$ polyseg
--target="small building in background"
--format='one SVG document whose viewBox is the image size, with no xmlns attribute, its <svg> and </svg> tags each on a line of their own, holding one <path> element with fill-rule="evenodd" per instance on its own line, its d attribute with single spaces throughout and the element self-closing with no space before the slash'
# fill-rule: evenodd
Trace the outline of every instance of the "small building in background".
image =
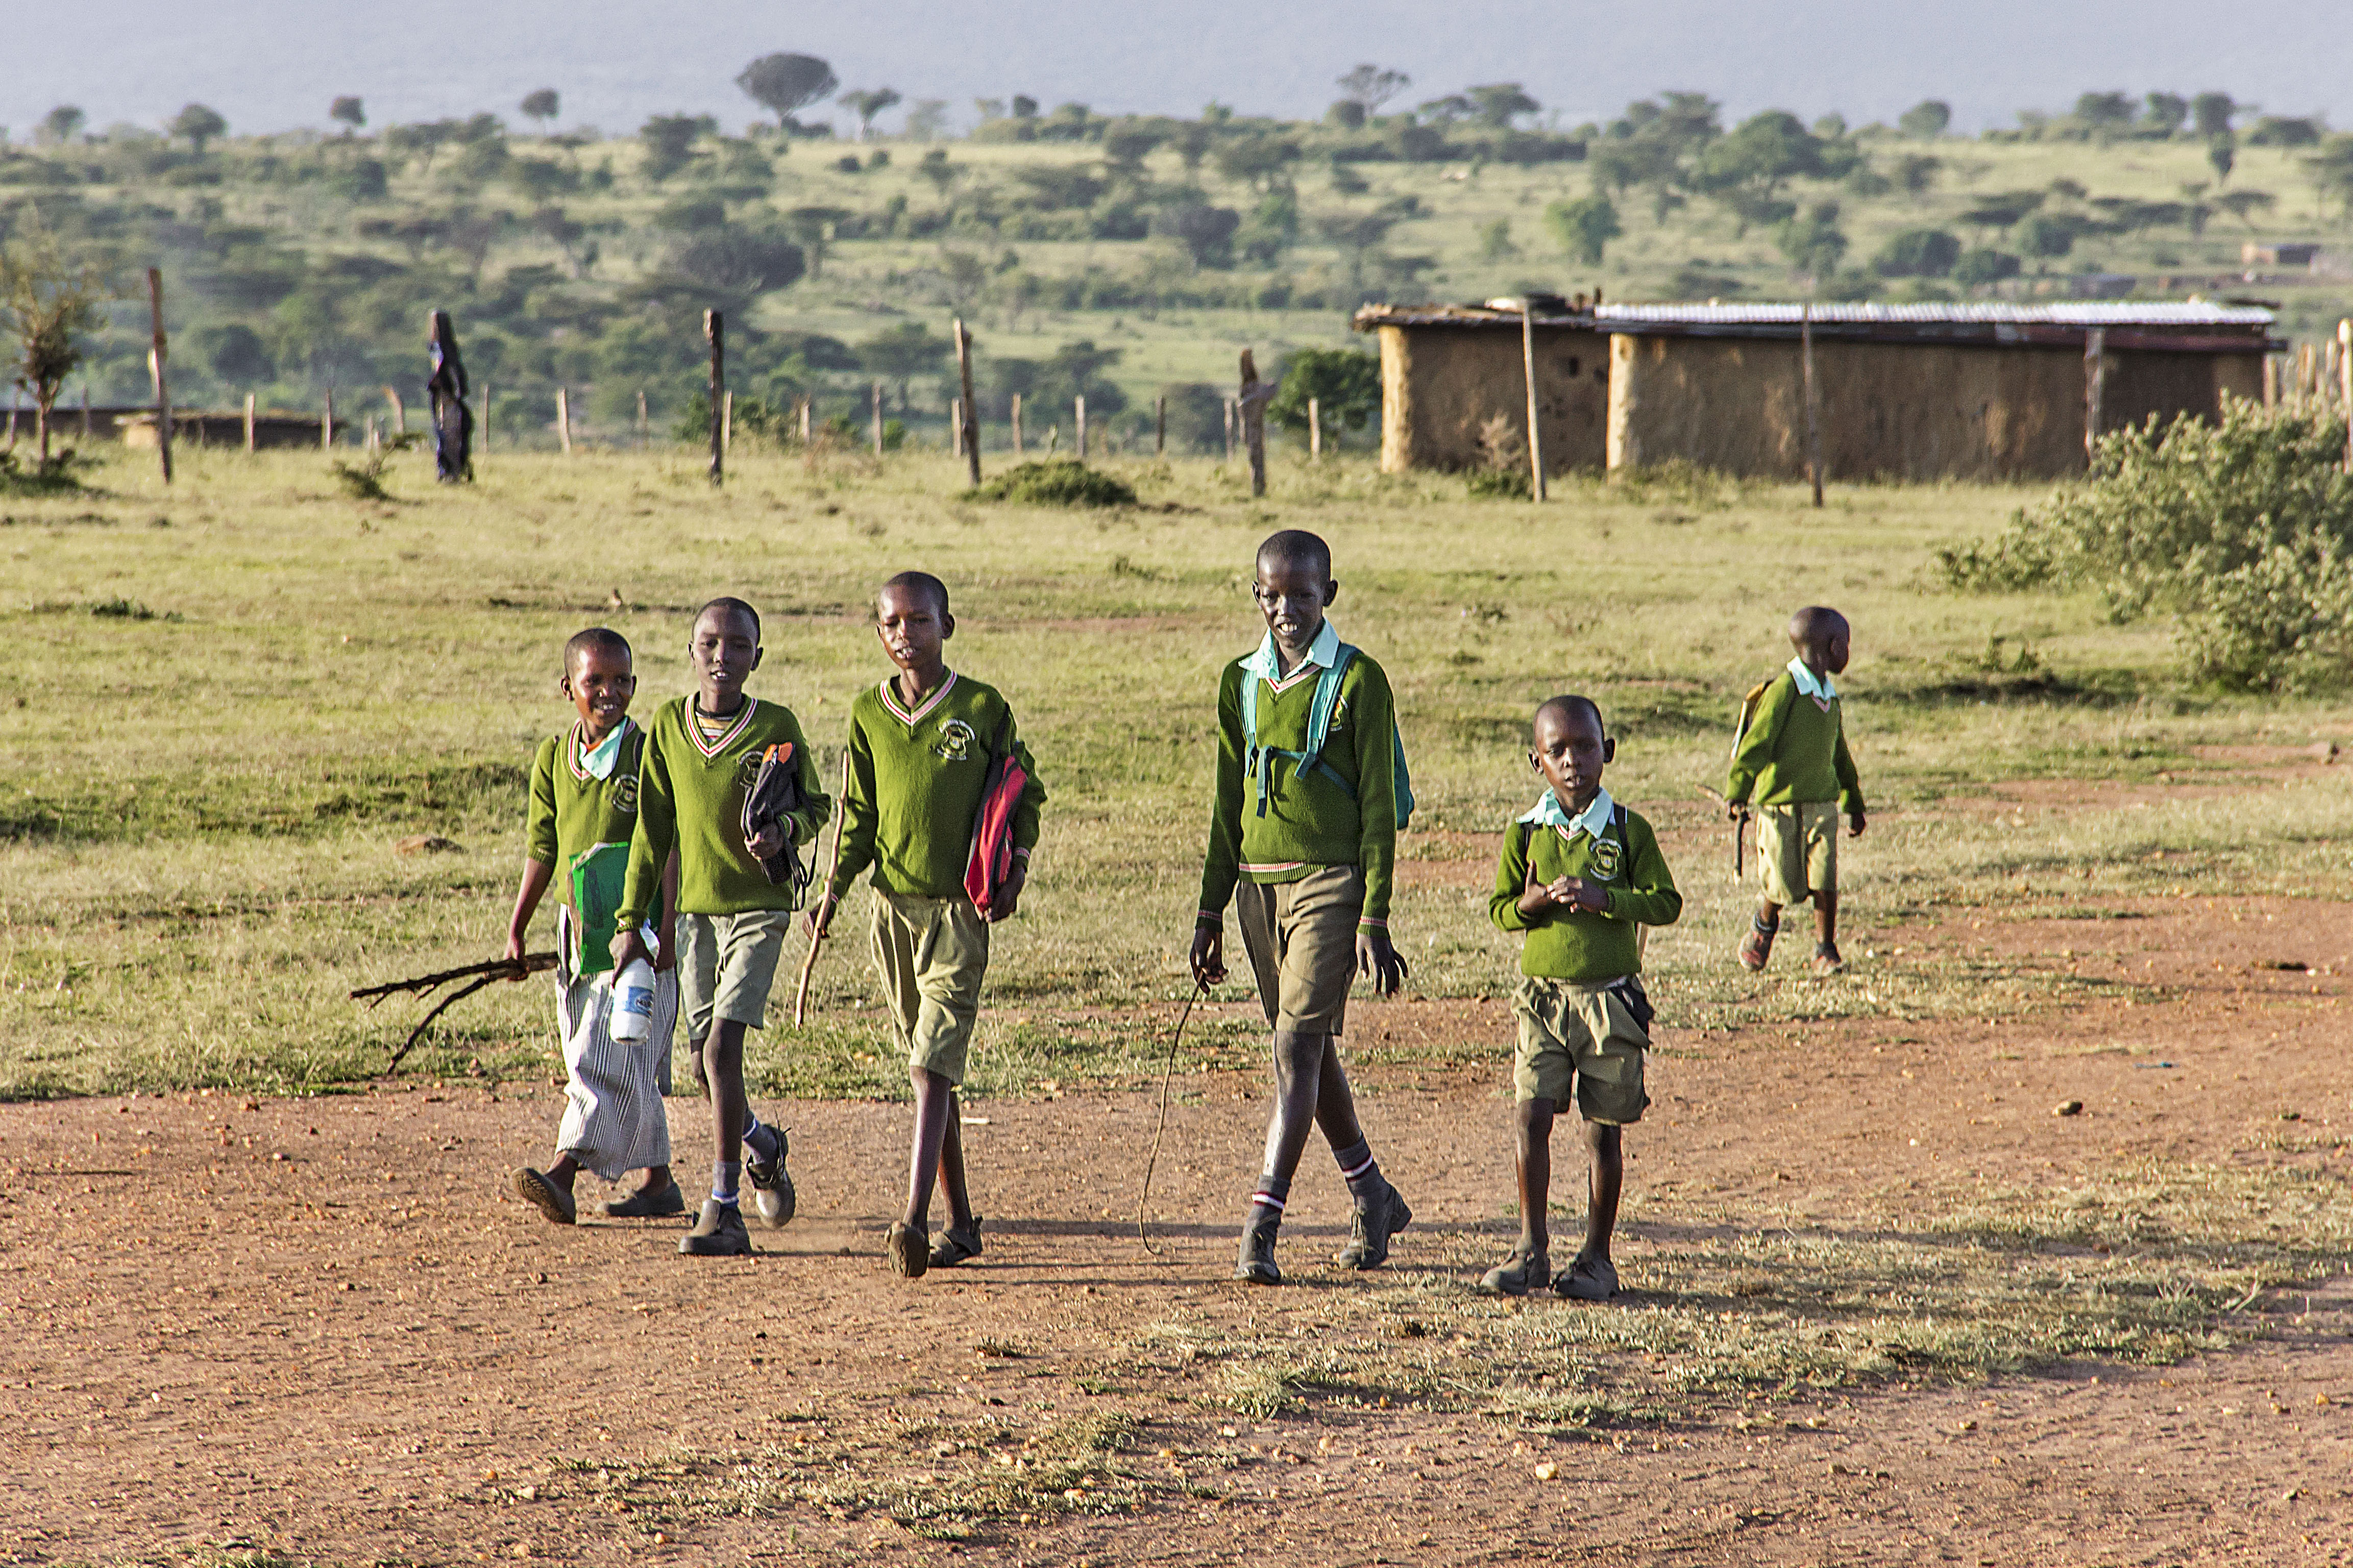
<svg viewBox="0 0 2353 1568">
<path fill-rule="evenodd" d="M 2227 395 L 2262 398 L 2263 355 L 2275 349 L 2268 310 L 2196 303 L 1814 305 L 1810 314 L 1824 475 L 1832 479 L 2031 480 L 2083 470 L 2087 420 L 2109 430 L 2154 417 L 2214 416 Z M 1612 305 L 1535 317 L 1538 397 L 1547 469 L 1646 468 L 1676 461 L 1743 477 L 1799 479 L 1807 470 L 1801 340 L 1807 308 L 1793 304 Z M 1383 374 L 1383 468 L 1468 467 L 1482 459 L 1475 433 L 1501 412 L 1526 425 L 1518 311 L 1490 307 L 1368 308 L 1356 315 L 1357 329 L 1379 333 Z M 2091 398 L 2093 333 L 2100 345 L 2097 408 Z M 1595 392 L 1605 395 L 1598 432 L 1590 414 Z M 1597 380 L 1592 357 L 1606 342 L 1606 363 Z"/>
<path fill-rule="evenodd" d="M 2316 242 L 2244 242 L 2242 247 L 2242 264 L 2245 266 L 2281 266 L 2311 268 L 2320 254 L 2323 247 Z"/>
</svg>

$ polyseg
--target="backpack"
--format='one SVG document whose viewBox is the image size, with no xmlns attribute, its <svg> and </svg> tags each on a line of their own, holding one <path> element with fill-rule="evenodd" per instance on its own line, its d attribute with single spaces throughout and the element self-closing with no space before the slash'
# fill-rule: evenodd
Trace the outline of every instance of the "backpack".
<svg viewBox="0 0 2353 1568">
<path fill-rule="evenodd" d="M 974 822 L 964 881 L 965 894 L 985 915 L 999 888 L 1010 878 L 1015 855 L 1012 832 L 1014 815 L 1030 779 L 1008 744 L 1013 718 L 1008 705 L 992 740 L 980 805 Z"/>
<path fill-rule="evenodd" d="M 1756 684 L 1745 694 L 1737 713 L 1730 754 L 1736 755 L 1764 697 L 1778 676 L 1778 671 L 1776 675 Z"/>
<path fill-rule="evenodd" d="M 1345 672 L 1359 649 L 1341 642 L 1334 664 L 1320 673 L 1311 706 L 1308 733 L 1303 750 L 1294 751 L 1261 745 L 1258 739 L 1257 714 L 1258 691 L 1263 678 L 1251 673 L 1243 684 L 1241 701 L 1246 771 L 1256 782 L 1257 814 L 1262 817 L 1267 813 L 1275 760 L 1288 759 L 1294 775 L 1310 767 L 1321 772 L 1354 800 L 1356 790 L 1323 757 Z M 1392 724 L 1395 826 L 1400 833 L 1409 826 L 1415 806 L 1402 739 Z"/>
<path fill-rule="evenodd" d="M 791 892 L 790 909 L 800 909 L 814 871 L 801 861 L 797 844 L 797 829 L 788 814 L 802 809 L 807 801 L 799 781 L 800 762 L 796 745 L 789 742 L 769 745 L 762 750 L 754 778 L 744 793 L 740 821 L 746 840 L 770 823 L 780 827 L 785 843 L 774 857 L 760 863 L 771 885 L 789 886 Z"/>
</svg>

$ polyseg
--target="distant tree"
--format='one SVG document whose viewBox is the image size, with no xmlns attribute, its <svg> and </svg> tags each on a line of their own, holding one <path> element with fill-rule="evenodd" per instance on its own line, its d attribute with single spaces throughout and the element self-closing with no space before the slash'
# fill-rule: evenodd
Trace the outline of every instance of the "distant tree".
<svg viewBox="0 0 2353 1568">
<path fill-rule="evenodd" d="M 1100 350 L 1091 339 L 1065 343 L 1038 365 L 1033 389 L 1041 410 L 1069 408 L 1076 396 L 1085 396 L 1091 418 L 1107 416 L 1127 406 L 1124 394 L 1102 374 L 1124 358 L 1124 351 L 1114 348 Z"/>
<path fill-rule="evenodd" d="M 1852 163 L 1843 153 L 1835 160 L 1827 155 L 1828 145 L 1787 111 L 1767 110 L 1750 118 L 1731 132 L 1707 143 L 1692 169 L 1692 184 L 1734 211 L 1743 233 L 1751 222 L 1778 221 L 1789 214 L 1786 205 L 1775 209 L 1781 188 L 1791 179 L 1829 177 L 1845 173 Z"/>
<path fill-rule="evenodd" d="M 1872 269 L 1883 277 L 1936 278 L 1951 273 L 1963 249 L 1958 240 L 1948 232 L 1932 227 L 1905 230 L 1893 237 L 1871 260 Z"/>
<path fill-rule="evenodd" d="M 2093 91 L 2080 94 L 2071 117 L 2087 136 L 2103 142 L 2113 140 L 2128 129 L 2134 117 L 2134 109 L 2129 94 L 2113 91 Z"/>
<path fill-rule="evenodd" d="M 1264 192 L 1290 183 L 1289 169 L 1300 161 L 1303 151 L 1297 138 L 1262 133 L 1229 138 L 1218 147 L 1215 159 L 1219 171 L 1228 178 Z"/>
<path fill-rule="evenodd" d="M 1101 142 L 1106 163 L 1116 172 L 1128 178 L 1141 174 L 1145 157 L 1170 138 L 1166 122 L 1131 118 L 1115 121 L 1105 130 Z"/>
<path fill-rule="evenodd" d="M 1894 167 L 1894 183 L 1916 202 L 1931 192 L 1944 170 L 1943 160 L 1929 154 L 1908 154 L 1897 159 Z"/>
<path fill-rule="evenodd" d="M 2300 161 L 2323 201 L 2334 199 L 2343 212 L 2353 215 L 2353 133 L 2339 133 L 2327 136 L 2316 151 Z"/>
<path fill-rule="evenodd" d="M 823 258 L 834 237 L 838 226 L 855 216 L 846 209 L 821 205 L 805 205 L 787 210 L 783 216 L 785 229 L 806 251 L 810 278 L 820 277 Z"/>
<path fill-rule="evenodd" d="M 671 270 L 715 294 L 751 297 L 787 287 L 804 275 L 805 262 L 802 249 L 780 234 L 744 228 L 728 228 L 695 237 L 681 244 L 670 256 Z"/>
<path fill-rule="evenodd" d="M 920 322 L 902 322 L 882 331 L 857 348 L 861 369 L 894 385 L 902 413 L 908 412 L 910 384 L 915 377 L 941 373 L 951 350 L 947 338 L 934 335 Z"/>
<path fill-rule="evenodd" d="M 381 160 L 370 156 L 352 160 L 347 166 L 337 171 L 330 178 L 330 187 L 344 199 L 356 203 L 381 201 L 388 195 L 388 172 Z"/>
<path fill-rule="evenodd" d="M 2168 92 L 2153 91 L 2145 95 L 2143 110 L 2138 126 L 2145 134 L 2168 138 L 2179 132 L 2189 117 L 2190 107 L 2189 100 L 2179 95 Z"/>
<path fill-rule="evenodd" d="M 36 141 L 45 144 L 63 144 L 71 141 L 86 121 L 86 114 L 79 107 L 59 104 L 46 114 L 36 130 Z"/>
<path fill-rule="evenodd" d="M 1378 418 L 1381 400 L 1379 362 L 1376 355 L 1354 351 L 1308 348 L 1291 355 L 1275 395 L 1267 406 L 1267 418 L 1281 427 L 1304 434 L 1308 428 L 1307 404 L 1312 397 L 1316 403 L 1318 419 L 1327 438 L 1342 429 L 1362 429 Z"/>
<path fill-rule="evenodd" d="M 1171 383 L 1159 388 L 1158 396 L 1166 401 L 1168 441 L 1174 451 L 1210 452 L 1219 448 L 1223 437 L 1224 395 L 1222 389 L 1207 383 Z"/>
<path fill-rule="evenodd" d="M 1606 196 L 1598 194 L 1573 202 L 1555 201 L 1544 210 L 1544 222 L 1557 242 L 1577 259 L 1588 265 L 1599 265 L 1603 259 L 1607 243 L 1624 233 L 1616 206 Z"/>
<path fill-rule="evenodd" d="M 1477 107 L 1466 94 L 1453 93 L 1429 100 L 1418 105 L 1415 110 L 1416 117 L 1426 124 L 1442 127 L 1471 120 L 1477 114 Z"/>
<path fill-rule="evenodd" d="M 332 100 L 330 113 L 332 119 L 344 125 L 347 136 L 354 133 L 367 123 L 363 100 L 356 96 L 339 96 Z"/>
<path fill-rule="evenodd" d="M 928 142 L 939 140 L 946 133 L 948 126 L 948 101 L 937 99 L 915 100 L 906 117 L 905 134 L 915 140 Z"/>
<path fill-rule="evenodd" d="M 1152 232 L 1178 240 L 1198 268 L 1222 268 L 1233 265 L 1232 241 L 1240 223 L 1240 214 L 1231 208 L 1196 203 L 1161 208 L 1152 221 Z"/>
<path fill-rule="evenodd" d="M 2235 165 L 2236 135 L 2227 130 L 2208 138 L 2206 145 L 2207 161 L 2216 173 L 2218 181 L 2227 182 Z"/>
<path fill-rule="evenodd" d="M 2022 250 L 2029 256 L 2052 258 L 2063 257 L 2071 251 L 2082 226 L 2079 220 L 2062 214 L 2038 213 L 2030 216 L 2016 226 L 2016 238 Z"/>
<path fill-rule="evenodd" d="M 1358 65 L 1335 80 L 1344 100 L 1358 104 L 1366 118 L 1378 114 L 1383 107 L 1410 87 L 1411 78 L 1405 72 L 1365 63 Z"/>
<path fill-rule="evenodd" d="M 926 153 L 915 166 L 917 174 L 933 184 L 937 194 L 944 198 L 948 190 L 965 173 L 964 166 L 951 163 L 945 148 L 934 148 Z"/>
<path fill-rule="evenodd" d="M 226 386 L 251 386 L 274 381 L 278 371 L 261 337 L 250 327 L 237 322 L 204 328 L 196 335 L 195 351 L 216 378 Z"/>
<path fill-rule="evenodd" d="M 560 115 L 560 96 L 554 89 L 541 89 L 532 92 L 522 99 L 519 106 L 522 114 L 545 125 L 554 121 Z"/>
<path fill-rule="evenodd" d="M 567 165 L 554 159 L 539 157 L 525 157 L 512 162 L 504 171 L 506 179 L 522 195 L 535 204 L 543 204 L 556 195 L 576 188 L 579 184 L 579 174 Z"/>
<path fill-rule="evenodd" d="M 1932 99 L 1924 100 L 1906 110 L 1898 118 L 1897 128 L 1904 135 L 1918 140 L 1934 140 L 1944 134 L 1951 121 L 1951 109 L 1945 101 Z"/>
<path fill-rule="evenodd" d="M 1841 209 L 1837 202 L 1825 200 L 1813 203 L 1807 209 L 1775 226 L 1774 239 L 1793 270 L 1822 280 L 1835 274 L 1849 247 L 1849 240 L 1838 226 Z"/>
<path fill-rule="evenodd" d="M 1342 99 L 1333 102 L 1328 108 L 1324 118 L 1327 123 L 1339 129 L 1351 132 L 1361 130 L 1366 122 L 1367 115 L 1363 104 L 1353 100 Z"/>
<path fill-rule="evenodd" d="M 1189 173 L 1197 172 L 1214 143 L 1217 132 L 1209 123 L 1200 121 L 1180 122 L 1173 140 L 1184 168 Z"/>
<path fill-rule="evenodd" d="M 2258 212 L 2269 212 L 2276 206 L 2276 197 L 2260 189 L 2243 188 L 2218 195 L 2212 205 L 2230 214 L 2252 233 L 2255 229 L 2251 218 Z"/>
<path fill-rule="evenodd" d="M 871 136 L 874 121 L 878 116 L 902 102 L 902 96 L 894 89 L 886 87 L 870 90 L 854 90 L 842 93 L 838 100 L 849 105 L 859 121 L 858 140 L 863 142 Z"/>
<path fill-rule="evenodd" d="M 38 459 L 45 466 L 50 461 L 49 416 L 65 380 L 85 359 L 84 338 L 101 324 L 100 304 L 111 295 L 95 266 L 69 259 L 58 240 L 36 217 L 18 231 L 18 238 L 0 249 L 0 311 L 5 311 L 15 349 L 12 379 L 33 393 Z"/>
<path fill-rule="evenodd" d="M 780 129 L 789 135 L 801 130 L 794 117 L 796 110 L 831 96 L 839 88 L 839 80 L 828 61 L 816 57 L 795 53 L 775 53 L 752 61 L 734 79 L 740 89 L 777 116 Z"/>
<path fill-rule="evenodd" d="M 1964 250 L 1957 259 L 1951 273 L 1954 281 L 1966 287 L 1976 287 L 2018 276 L 2021 268 L 2020 258 L 2000 250 L 1980 247 Z"/>
<path fill-rule="evenodd" d="M 2242 110 L 2229 93 L 2216 91 L 2198 93 L 2190 101 L 2190 116 L 2195 133 L 2203 139 L 2229 134 L 2232 129 L 2232 121 Z"/>
<path fill-rule="evenodd" d="M 644 172 L 649 180 L 659 183 L 679 171 L 690 161 L 695 142 L 702 137 L 716 132 L 717 123 L 713 117 L 679 114 L 652 116 L 640 128 L 638 136 L 646 150 Z"/>
<path fill-rule="evenodd" d="M 1010 112 L 1013 119 L 1025 121 L 1037 119 L 1040 106 L 1035 98 L 1023 94 L 1014 94 L 1010 100 Z"/>
<path fill-rule="evenodd" d="M 1482 260 L 1495 263 L 1519 255 L 1518 247 L 1511 239 L 1511 226 L 1508 218 L 1499 217 L 1480 227 L 1480 253 Z"/>
<path fill-rule="evenodd" d="M 225 118 L 208 107 L 193 102 L 188 104 L 164 126 L 165 131 L 172 136 L 188 141 L 194 153 L 201 157 L 208 142 L 226 133 L 228 127 Z"/>
<path fill-rule="evenodd" d="M 2043 191 L 2012 191 L 1978 198 L 1960 215 L 1960 222 L 1982 229 L 2006 229 L 2018 223 L 2028 215 L 2040 209 L 2048 198 Z"/>
<path fill-rule="evenodd" d="M 1511 82 L 1472 86 L 1467 89 L 1467 96 L 1474 106 L 1476 117 L 1481 123 L 1495 129 L 1507 129 L 1519 116 L 1535 114 L 1542 105 L 1524 90 L 1521 83 Z"/>
<path fill-rule="evenodd" d="M 2294 149 L 2318 145 L 2324 134 L 2325 120 L 2320 116 L 2300 117 L 2263 116 L 2258 119 L 2247 140 L 2253 145 Z"/>
</svg>

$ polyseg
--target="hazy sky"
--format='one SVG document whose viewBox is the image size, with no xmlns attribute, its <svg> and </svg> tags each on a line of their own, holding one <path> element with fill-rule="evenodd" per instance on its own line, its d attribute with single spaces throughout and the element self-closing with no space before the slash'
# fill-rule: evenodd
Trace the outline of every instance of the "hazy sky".
<svg viewBox="0 0 2353 1568">
<path fill-rule="evenodd" d="M 0 117 L 18 139 L 55 103 L 79 104 L 95 129 L 121 120 L 153 125 L 193 99 L 217 108 L 238 132 L 327 126 L 331 96 L 363 95 L 373 125 L 493 110 L 514 121 L 517 99 L 543 85 L 562 92 L 565 121 L 627 133 L 651 112 L 711 112 L 735 127 L 758 112 L 731 84 L 749 58 L 786 48 L 828 58 L 847 88 L 893 87 L 908 99 L 944 98 L 966 124 L 975 96 L 1084 101 L 1099 111 L 1194 112 L 1213 98 L 1247 113 L 1320 114 L 1337 74 L 1364 60 L 1410 72 L 1409 103 L 1479 82 L 1516 79 L 1569 125 L 1662 89 L 1698 89 L 1724 100 L 1732 118 L 1765 107 L 1888 119 L 1926 95 L 1947 99 L 1963 129 L 2010 124 L 2019 108 L 2064 109 L 2082 89 L 2221 89 L 2279 112 L 2328 111 L 2339 126 L 2353 122 L 2346 0 L 2249 0 L 2225 8 L 2187 0 L 1651 0 L 1638 6 L 1578 0 L 1294 0 L 1283 6 L 1259 0 L 992 0 L 977 5 L 892 0 L 813 5 L 755 0 L 410 0 L 364 5 L 310 0 L 111 0 L 102 5 L 39 7 L 38 20 L 8 26 Z"/>
</svg>

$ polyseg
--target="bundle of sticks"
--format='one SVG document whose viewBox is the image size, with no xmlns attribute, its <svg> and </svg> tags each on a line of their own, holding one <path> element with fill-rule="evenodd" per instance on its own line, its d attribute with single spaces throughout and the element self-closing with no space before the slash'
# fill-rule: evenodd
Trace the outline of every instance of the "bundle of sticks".
<svg viewBox="0 0 2353 1568">
<path fill-rule="evenodd" d="M 367 1000 L 372 1009 L 388 996 L 398 994 L 430 994 L 444 985 L 459 981 L 469 982 L 438 1001 L 393 1054 L 385 1070 L 387 1076 L 396 1071 L 405 1057 L 442 1013 L 459 1000 L 499 981 L 518 981 L 532 973 L 554 968 L 558 958 L 553 951 L 511 959 L 502 958 L 353 990 L 348 994 L 352 1000 Z"/>
</svg>

